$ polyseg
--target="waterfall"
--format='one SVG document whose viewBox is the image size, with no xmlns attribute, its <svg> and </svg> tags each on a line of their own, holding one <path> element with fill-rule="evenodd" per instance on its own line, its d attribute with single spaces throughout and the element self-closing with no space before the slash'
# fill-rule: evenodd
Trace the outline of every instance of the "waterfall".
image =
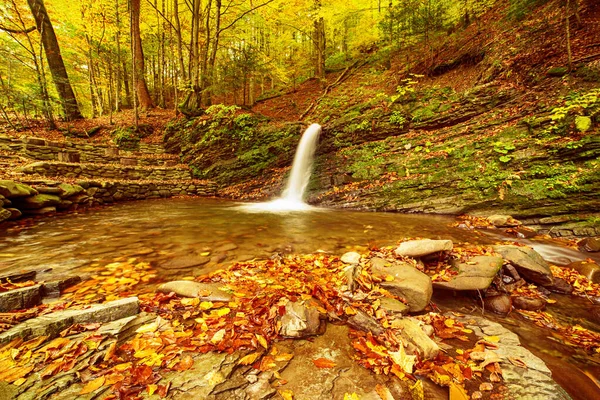
<svg viewBox="0 0 600 400">
<path fill-rule="evenodd" d="M 296 151 L 289 179 L 281 197 L 272 201 L 268 202 L 244 205 L 241 208 L 247 211 L 269 211 L 274 212 L 307 210 L 313 208 L 304 202 L 304 194 L 309 182 L 312 170 L 314 155 L 319 136 L 321 132 L 321 126 L 318 124 L 311 124 L 303 134 Z"/>
</svg>

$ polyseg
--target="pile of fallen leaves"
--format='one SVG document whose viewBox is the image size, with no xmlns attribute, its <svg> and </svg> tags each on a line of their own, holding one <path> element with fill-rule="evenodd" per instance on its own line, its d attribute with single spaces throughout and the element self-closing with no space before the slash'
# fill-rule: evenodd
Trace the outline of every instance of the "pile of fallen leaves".
<svg viewBox="0 0 600 400">
<path fill-rule="evenodd" d="M 590 297 L 595 297 L 600 298 L 600 284 L 594 283 L 575 270 L 570 268 L 556 266 L 552 265 L 551 269 L 553 276 L 564 279 L 567 282 L 573 287 L 573 294 L 583 297 L 589 298 Z"/>
</svg>

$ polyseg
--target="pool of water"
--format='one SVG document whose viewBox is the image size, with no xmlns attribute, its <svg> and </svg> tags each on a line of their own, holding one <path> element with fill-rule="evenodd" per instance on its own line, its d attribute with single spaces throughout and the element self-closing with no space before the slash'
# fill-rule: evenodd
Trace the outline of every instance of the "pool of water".
<svg viewBox="0 0 600 400">
<path fill-rule="evenodd" d="M 394 245 L 398 240 L 411 237 L 451 239 L 456 242 L 489 244 L 504 240 L 514 240 L 495 231 L 472 231 L 451 227 L 456 219 L 447 216 L 376 213 L 321 209 L 300 212 L 278 213 L 245 212 L 238 203 L 211 199 L 192 199 L 188 198 L 124 203 L 85 213 L 63 215 L 35 221 L 31 226 L 17 226 L 0 233 L 0 272 L 36 269 L 39 281 L 60 275 L 85 274 L 90 265 L 108 263 L 120 258 L 136 257 L 141 260 L 150 261 L 164 280 L 196 275 L 223 267 L 233 262 L 268 258 L 276 254 L 326 252 L 338 255 L 351 250 L 365 250 L 370 246 Z M 555 378 L 575 399 L 600 398 L 600 389 L 594 381 L 600 374 L 600 360 L 598 356 L 591 357 L 577 349 L 566 346 L 553 338 L 551 331 L 539 328 L 515 315 L 503 318 L 485 314 L 520 335 L 525 346 L 544 359 L 555 373 Z M 578 323 L 590 329 L 600 329 L 588 316 L 594 306 L 585 300 L 564 296 L 549 309 L 562 323 Z M 547 259 L 580 260 L 590 256 L 553 242 L 532 239 L 527 241 Z M 435 301 L 442 310 L 477 311 L 474 300 L 446 294 L 436 294 Z M 193 265 L 198 258 L 204 260 L 201 265 Z"/>
</svg>

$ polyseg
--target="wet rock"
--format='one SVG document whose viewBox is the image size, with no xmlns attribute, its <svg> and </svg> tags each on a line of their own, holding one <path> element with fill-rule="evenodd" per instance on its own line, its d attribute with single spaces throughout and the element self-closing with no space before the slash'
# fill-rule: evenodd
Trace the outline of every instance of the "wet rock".
<svg viewBox="0 0 600 400">
<path fill-rule="evenodd" d="M 61 200 L 60 196 L 49 194 L 40 194 L 24 198 L 19 200 L 19 208 L 28 209 L 43 209 L 41 208 L 56 206 L 60 204 Z"/>
<path fill-rule="evenodd" d="M 512 216 L 508 215 L 493 215 L 488 217 L 487 218 L 487 219 L 490 223 L 496 227 L 512 227 L 521 225 L 521 222 L 513 218 Z"/>
<path fill-rule="evenodd" d="M 600 325 L 600 306 L 593 306 L 590 312 L 591 319 L 590 317 L 591 322 L 593 322 L 599 325 Z"/>
<path fill-rule="evenodd" d="M 56 207 L 52 206 L 48 206 L 50 207 L 45 207 L 38 209 L 27 209 L 23 210 L 25 214 L 30 215 L 44 215 L 51 214 L 56 212 Z"/>
<path fill-rule="evenodd" d="M 421 311 L 429 304 L 433 291 L 430 277 L 418 270 L 410 264 L 406 263 L 394 262 L 390 266 L 378 267 L 372 267 L 373 274 L 384 280 L 379 284 L 393 294 L 406 300 L 411 312 L 416 312 Z M 394 279 L 390 281 L 385 279 L 390 276 Z"/>
<path fill-rule="evenodd" d="M 246 393 L 250 400 L 260 400 L 272 397 L 276 393 L 276 389 L 270 385 L 270 381 L 273 377 L 273 372 L 262 372 L 258 377 L 257 381 L 249 385 L 245 390 Z"/>
<path fill-rule="evenodd" d="M 209 262 L 211 258 L 200 256 L 185 256 L 179 257 L 165 262 L 161 264 L 162 268 L 171 270 L 172 269 L 184 269 L 191 268 L 203 265 Z"/>
<path fill-rule="evenodd" d="M 9 281 L 12 282 L 21 282 L 30 280 L 34 280 L 37 274 L 35 270 L 31 270 L 33 271 L 20 272 L 4 274 L 0 275 L 0 283 L 5 283 Z"/>
<path fill-rule="evenodd" d="M 502 267 L 503 261 L 502 257 L 486 256 L 476 256 L 463 263 L 459 263 L 454 267 L 458 269 L 458 274 L 451 277 L 450 281 L 440 282 L 433 282 L 433 288 L 460 290 L 483 290 L 488 288 L 499 271 Z"/>
<path fill-rule="evenodd" d="M 60 196 L 64 198 L 69 197 L 83 193 L 85 189 L 82 187 L 78 185 L 73 185 L 65 183 L 62 183 L 57 186 L 62 190 L 62 195 Z"/>
<path fill-rule="evenodd" d="M 33 188 L 37 190 L 39 194 L 46 194 L 61 195 L 62 191 L 59 187 L 38 186 L 33 186 L 35 187 Z"/>
<path fill-rule="evenodd" d="M 361 310 L 357 310 L 357 313 L 349 318 L 348 323 L 354 328 L 366 332 L 370 332 L 374 335 L 377 336 L 383 333 L 383 328 L 378 321 L 366 313 Z"/>
<path fill-rule="evenodd" d="M 486 310 L 489 310 L 495 313 L 505 315 L 511 311 L 512 307 L 511 297 L 507 295 L 500 295 L 496 296 L 488 297 L 484 298 L 484 306 Z"/>
<path fill-rule="evenodd" d="M 349 291 L 353 292 L 356 288 L 356 284 L 355 280 L 360 274 L 362 270 L 360 264 L 349 264 L 344 270 L 344 272 L 346 280 L 346 285 Z"/>
<path fill-rule="evenodd" d="M 317 335 L 323 333 L 324 324 L 322 324 L 319 311 L 312 307 L 308 307 L 299 301 L 295 302 L 289 301 L 285 307 L 285 314 L 280 319 L 281 325 L 279 329 L 279 334 L 282 336 L 292 338 L 302 338 Z"/>
<path fill-rule="evenodd" d="M 172 281 L 161 285 L 157 288 L 157 292 L 168 293 L 173 292 L 178 295 L 183 297 L 198 298 L 204 301 L 225 302 L 231 301 L 232 297 L 229 293 L 221 290 L 222 285 L 215 283 L 203 283 L 191 281 Z"/>
<path fill-rule="evenodd" d="M 399 314 L 404 315 L 408 313 L 410 309 L 410 307 L 404 303 L 396 299 L 391 298 L 387 297 L 380 298 L 380 307 L 378 308 L 385 310 L 389 314 Z"/>
<path fill-rule="evenodd" d="M 538 298 L 534 298 L 523 296 L 517 296 L 512 298 L 512 303 L 515 308 L 530 311 L 539 311 L 544 309 L 547 303 L 542 299 Z"/>
<path fill-rule="evenodd" d="M 571 268 L 583 275 L 593 283 L 600 283 L 600 266 L 596 263 L 585 261 L 578 261 L 567 265 L 567 268 Z"/>
<path fill-rule="evenodd" d="M 554 278 L 554 284 L 550 286 L 546 286 L 546 289 L 550 290 L 552 292 L 563 294 L 571 294 L 573 291 L 573 287 L 565 280 L 561 278 Z"/>
<path fill-rule="evenodd" d="M 50 339 L 58 336 L 61 331 L 76 323 L 92 323 L 97 322 L 104 323 L 131 316 L 139 313 L 139 303 L 137 297 L 132 297 L 99 304 L 94 304 L 85 309 L 73 309 L 65 310 L 48 314 L 25 321 L 0 334 L 0 343 L 6 343 L 20 336 L 25 340 L 31 337 L 46 336 Z"/>
<path fill-rule="evenodd" d="M 538 284 L 545 286 L 552 285 L 553 281 L 553 277 L 548 264 L 536 251 L 529 247 L 509 245 L 499 245 L 493 247 L 495 251 L 499 253 L 505 259 L 511 263 L 519 272 L 526 279 Z"/>
<path fill-rule="evenodd" d="M 15 182 L 7 180 L 0 180 L 0 195 L 1 195 L 9 199 L 26 197 L 36 195 L 37 191 L 29 186 Z"/>
<path fill-rule="evenodd" d="M 218 254 L 211 257 L 210 258 L 210 262 L 217 264 L 222 262 L 226 260 L 227 259 L 227 255 L 225 254 Z"/>
<path fill-rule="evenodd" d="M 451 251 L 453 247 L 453 244 L 451 240 L 438 240 L 424 239 L 422 240 L 414 240 L 402 242 L 395 251 L 395 254 L 399 256 L 420 257 L 443 251 Z"/>
<path fill-rule="evenodd" d="M 359 253 L 355 252 L 347 252 L 341 256 L 341 261 L 347 264 L 357 264 L 359 263 L 361 259 L 361 255 Z"/>
<path fill-rule="evenodd" d="M 589 252 L 600 252 L 600 237 L 590 237 L 582 240 L 578 242 L 578 246 L 583 250 Z"/>
<path fill-rule="evenodd" d="M 421 327 L 418 320 L 411 318 L 401 318 L 393 321 L 393 327 L 401 329 L 401 336 L 404 342 L 412 343 L 416 348 L 416 352 L 420 355 L 422 359 L 431 359 L 436 357 L 440 350 L 439 346 L 430 338 L 425 333 Z"/>
<path fill-rule="evenodd" d="M 42 293 L 43 297 L 57 297 L 66 289 L 78 283 L 82 280 L 80 276 L 75 276 L 48 282 L 44 283 L 42 286 Z"/>
<path fill-rule="evenodd" d="M 0 222 L 10 219 L 12 217 L 12 213 L 8 210 L 1 208 L 0 209 Z"/>
<path fill-rule="evenodd" d="M 40 304 L 42 297 L 42 287 L 40 284 L 18 289 L 15 289 L 0 293 L 0 312 L 6 312 L 23 309 L 30 308 Z"/>
</svg>

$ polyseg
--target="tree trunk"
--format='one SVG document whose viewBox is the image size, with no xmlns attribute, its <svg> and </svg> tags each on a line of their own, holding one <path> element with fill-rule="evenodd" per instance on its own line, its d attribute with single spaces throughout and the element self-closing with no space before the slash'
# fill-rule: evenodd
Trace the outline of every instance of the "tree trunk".
<svg viewBox="0 0 600 400">
<path fill-rule="evenodd" d="M 183 49 L 181 29 L 181 25 L 179 15 L 178 0 L 173 0 L 173 12 L 177 41 L 177 48 L 179 67 L 181 76 L 184 81 L 187 81 L 187 76 L 184 64 L 183 55 Z"/>
<path fill-rule="evenodd" d="M 565 21 L 566 27 L 566 45 L 567 49 L 568 65 L 568 69 L 569 73 L 572 72 L 572 54 L 571 49 L 570 28 L 570 24 L 569 20 L 570 16 L 570 0 L 567 0 L 566 5 Z"/>
<path fill-rule="evenodd" d="M 133 75 L 139 106 L 144 109 L 154 108 L 154 105 L 149 92 L 145 78 L 144 71 L 145 67 L 144 62 L 144 57 L 140 32 L 139 22 L 140 18 L 140 0 L 131 0 L 131 33 L 133 44 L 134 73 Z"/>
<path fill-rule="evenodd" d="M 73 120 L 82 118 L 73 90 L 70 83 L 54 30 L 44 5 L 43 0 L 27 0 L 29 6 L 35 19 L 37 29 L 40 33 L 49 68 L 59 96 L 60 98 L 63 111 L 67 120 Z"/>
<path fill-rule="evenodd" d="M 314 35 L 313 39 L 314 49 L 314 57 L 315 63 L 314 68 L 314 74 L 316 78 L 323 81 L 325 78 L 325 48 L 326 44 L 325 33 L 325 26 L 323 17 L 320 17 L 314 20 Z"/>
</svg>

